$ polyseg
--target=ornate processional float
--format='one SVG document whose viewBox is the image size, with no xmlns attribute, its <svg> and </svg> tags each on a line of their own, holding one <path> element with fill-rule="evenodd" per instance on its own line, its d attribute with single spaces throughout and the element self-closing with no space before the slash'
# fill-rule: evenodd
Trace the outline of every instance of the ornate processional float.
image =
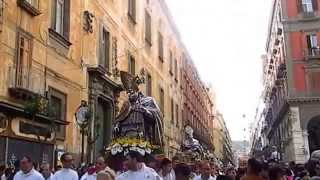
<svg viewBox="0 0 320 180">
<path fill-rule="evenodd" d="M 138 86 L 144 82 L 144 71 L 141 72 L 141 76 L 134 76 L 126 72 L 122 71 L 120 73 L 121 80 L 128 96 L 128 100 L 123 105 L 113 125 L 113 139 L 106 149 L 106 153 L 110 156 L 110 160 L 109 164 L 116 170 L 121 170 L 122 164 L 126 155 L 130 151 L 136 151 L 146 158 L 146 159 L 153 154 L 161 153 L 163 148 L 163 123 L 162 125 L 163 116 L 154 98 L 145 95 L 140 91 Z"/>
</svg>

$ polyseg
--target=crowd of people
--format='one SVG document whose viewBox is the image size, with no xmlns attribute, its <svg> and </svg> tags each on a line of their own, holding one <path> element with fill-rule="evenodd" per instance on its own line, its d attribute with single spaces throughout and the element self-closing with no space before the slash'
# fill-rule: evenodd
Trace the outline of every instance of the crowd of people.
<svg viewBox="0 0 320 180">
<path fill-rule="evenodd" d="M 320 180 L 320 159 L 311 159 L 305 164 L 295 164 L 293 161 L 288 164 L 275 161 L 261 162 L 253 158 L 248 160 L 247 166 L 237 169 L 231 166 L 221 168 L 213 162 L 207 161 L 196 161 L 191 164 L 180 162 L 178 158 L 171 159 L 166 158 L 156 161 L 145 162 L 145 158 L 139 153 L 135 151 L 130 151 L 127 155 L 120 171 L 116 172 L 107 166 L 107 162 L 105 158 L 101 156 L 97 158 L 95 164 L 90 165 L 77 169 L 74 168 L 74 160 L 72 154 L 66 153 L 61 156 L 61 160 L 62 166 L 57 166 L 53 171 L 49 163 L 44 163 L 38 167 L 29 156 L 24 156 L 19 160 L 15 162 L 13 167 L 0 166 L 0 174 L 1 180 Z"/>
</svg>

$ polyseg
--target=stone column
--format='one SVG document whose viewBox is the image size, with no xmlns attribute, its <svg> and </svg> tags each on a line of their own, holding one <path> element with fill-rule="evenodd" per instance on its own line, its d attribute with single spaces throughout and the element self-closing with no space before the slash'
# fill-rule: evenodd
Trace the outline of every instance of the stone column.
<svg viewBox="0 0 320 180">
<path fill-rule="evenodd" d="M 310 157 L 309 145 L 308 132 L 307 130 L 303 130 L 302 134 L 303 136 L 304 146 L 305 160 L 306 161 L 308 161 Z"/>
<path fill-rule="evenodd" d="M 296 161 L 296 163 L 305 163 L 305 147 L 303 133 L 300 124 L 300 122 L 299 107 L 290 107 L 291 112 L 292 124 L 292 136 L 294 156 L 293 158 L 288 158 L 291 159 L 292 159 Z"/>
</svg>

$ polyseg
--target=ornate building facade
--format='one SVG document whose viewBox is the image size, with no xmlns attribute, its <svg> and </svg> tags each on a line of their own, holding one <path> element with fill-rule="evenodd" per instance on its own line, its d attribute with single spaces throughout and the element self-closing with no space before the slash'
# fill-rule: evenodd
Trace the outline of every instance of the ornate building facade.
<svg viewBox="0 0 320 180">
<path fill-rule="evenodd" d="M 266 49 L 267 55 L 264 59 L 264 87 L 265 85 L 264 98 L 267 107 L 263 113 L 265 121 L 262 131 L 266 135 L 269 146 L 277 146 L 278 150 L 281 154 L 281 158 L 285 161 L 294 161 L 302 163 L 308 160 L 310 153 L 315 150 L 320 148 L 319 135 L 319 126 L 320 122 L 319 117 L 319 94 L 320 90 L 319 81 L 320 76 L 318 63 L 319 59 L 319 28 L 317 25 L 319 21 L 319 17 L 318 0 L 300 0 L 296 1 L 286 0 L 274 0 L 273 3 Z"/>
</svg>

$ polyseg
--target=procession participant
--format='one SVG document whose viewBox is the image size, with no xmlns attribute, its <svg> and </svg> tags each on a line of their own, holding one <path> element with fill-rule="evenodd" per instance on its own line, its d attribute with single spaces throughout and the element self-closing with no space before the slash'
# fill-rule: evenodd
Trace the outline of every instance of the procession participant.
<svg viewBox="0 0 320 180">
<path fill-rule="evenodd" d="M 44 163 L 41 165 L 40 172 L 44 178 L 46 180 L 51 180 L 51 179 L 53 175 L 50 168 L 50 164 L 48 163 Z"/>
<path fill-rule="evenodd" d="M 125 172 L 116 177 L 116 180 L 158 180 L 162 179 L 157 173 L 155 170 L 146 166 L 143 161 L 143 157 L 139 152 L 133 151 L 131 151 L 127 154 L 126 159 L 127 159 L 128 171 Z"/>
<path fill-rule="evenodd" d="M 274 167 L 270 169 L 269 172 L 269 179 L 272 180 L 285 180 L 287 179 L 285 175 L 285 172 L 279 167 Z"/>
<path fill-rule="evenodd" d="M 61 156 L 61 160 L 63 168 L 60 170 L 56 172 L 52 178 L 52 180 L 79 180 L 77 172 L 72 169 L 71 170 L 73 163 L 73 158 L 71 154 L 69 153 L 65 153 Z"/>
<path fill-rule="evenodd" d="M 116 176 L 116 173 L 111 169 L 107 166 L 105 158 L 101 156 L 97 160 L 96 166 L 97 170 L 97 180 L 114 180 Z"/>
<path fill-rule="evenodd" d="M 216 176 L 211 176 L 212 172 L 212 169 L 209 162 L 205 161 L 204 160 L 201 164 L 201 175 L 195 177 L 194 180 L 216 180 Z"/>
<path fill-rule="evenodd" d="M 235 180 L 236 178 L 236 169 L 235 171 L 234 167 L 231 167 L 227 169 L 226 172 L 226 176 L 229 177 L 230 180 Z"/>
<path fill-rule="evenodd" d="M 92 166 L 88 168 L 88 169 L 81 178 L 81 180 L 96 180 L 97 178 L 97 173 L 98 173 L 103 170 L 107 167 L 104 157 L 100 156 L 96 159 L 96 161 L 95 166 Z"/>
<path fill-rule="evenodd" d="M 172 163 L 168 158 L 164 158 L 161 162 L 161 168 L 159 172 L 159 174 L 163 179 L 164 180 L 175 180 L 175 176 L 174 171 L 172 167 Z"/>
<path fill-rule="evenodd" d="M 33 165 L 31 157 L 25 156 L 20 160 L 20 171 L 17 172 L 14 177 L 13 180 L 44 180 L 44 179 L 40 173 L 33 168 Z"/>
<path fill-rule="evenodd" d="M 176 180 L 190 180 L 191 178 L 190 179 L 191 173 L 191 169 L 187 164 L 183 163 L 180 163 L 176 164 L 174 169 L 176 178 Z"/>
</svg>

